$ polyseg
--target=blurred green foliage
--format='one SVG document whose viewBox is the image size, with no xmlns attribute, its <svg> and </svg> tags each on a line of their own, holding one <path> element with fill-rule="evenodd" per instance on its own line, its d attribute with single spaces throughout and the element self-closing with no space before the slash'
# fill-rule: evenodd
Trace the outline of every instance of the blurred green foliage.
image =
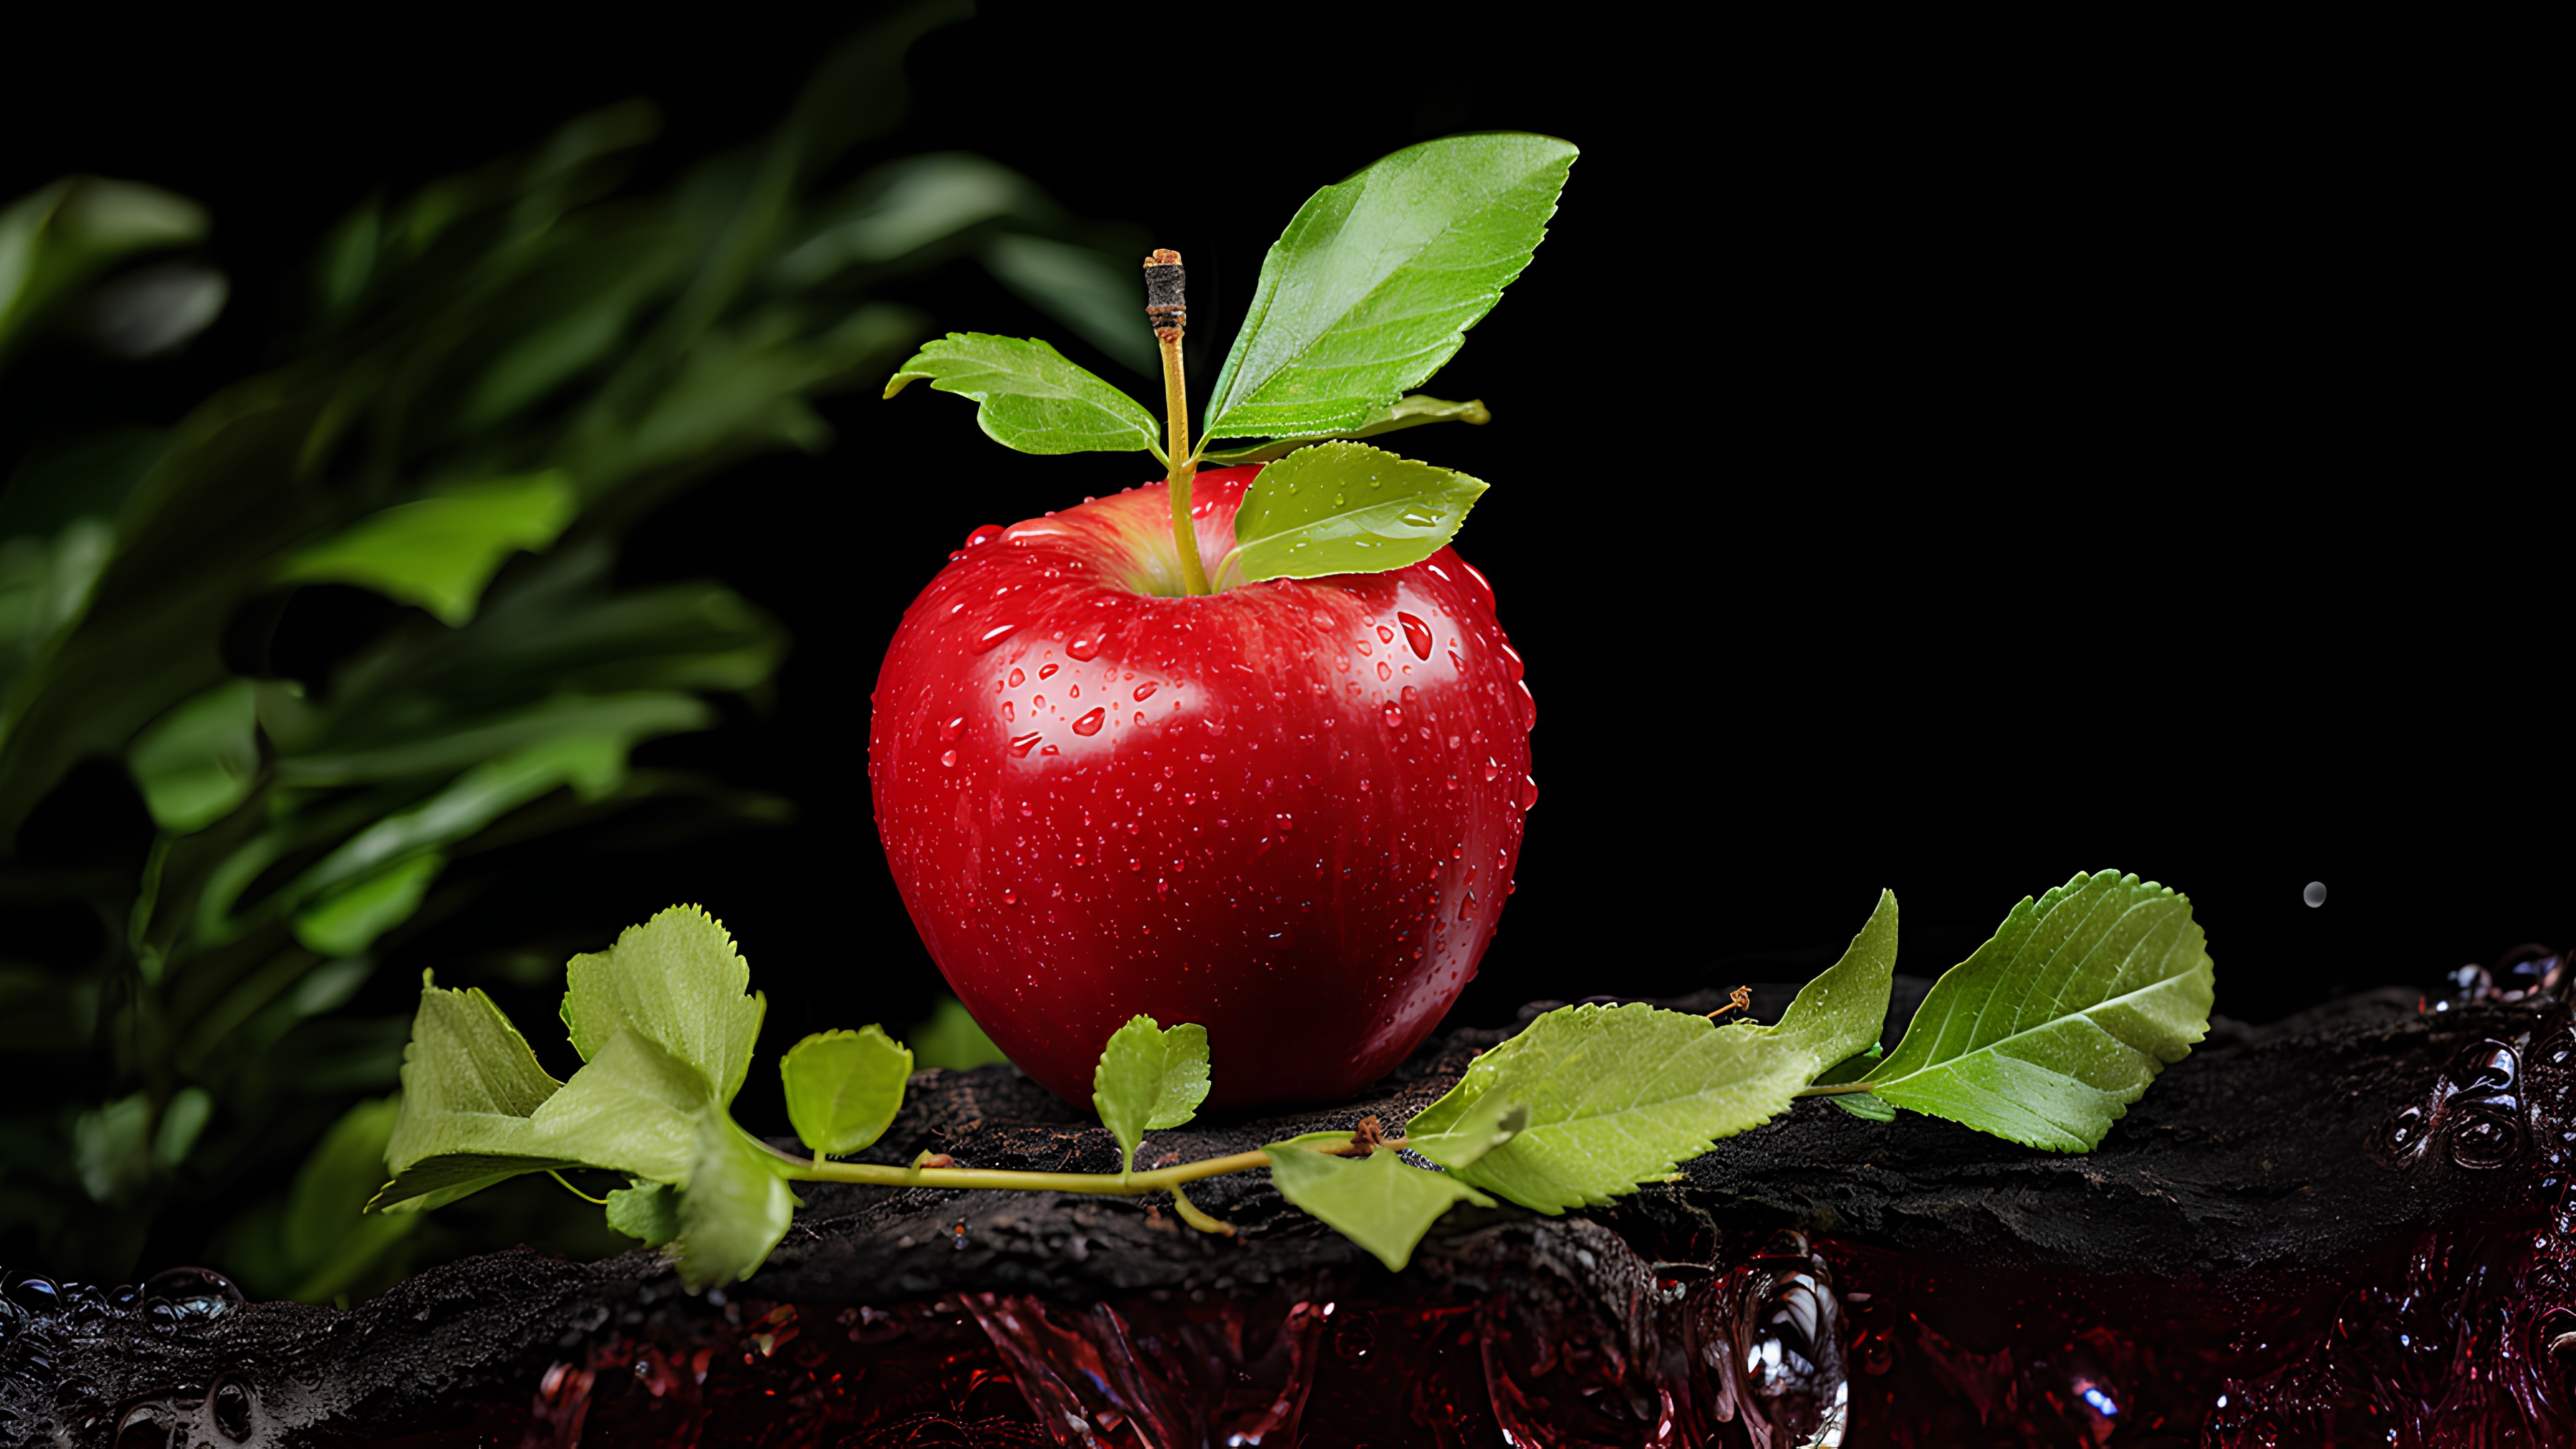
<svg viewBox="0 0 2576 1449">
<path fill-rule="evenodd" d="M 964 255 L 1122 361 L 1148 366 L 1132 247 L 1104 250 L 1025 179 L 978 156 L 911 156 L 846 177 L 848 153 L 901 115 L 904 48 L 964 7 L 937 4 L 901 13 L 828 56 L 776 131 L 647 192 L 626 185 L 657 130 L 656 111 L 639 101 L 576 118 L 531 152 L 360 206 L 319 243 L 308 328 L 283 343 L 282 364 L 219 390 L 176 424 L 46 440 L 15 463 L 0 494 L 0 912 L 21 923 L 70 909 L 96 924 L 96 950 L 48 960 L 19 930 L 0 930 L 0 1239 L 54 1273 L 109 1281 L 128 1274 L 162 1214 L 220 1220 L 219 1257 L 254 1293 L 326 1300 L 372 1291 L 422 1255 L 532 1238 L 611 1249 L 593 1210 L 540 1179 L 425 1218 L 358 1215 L 380 1182 L 407 1015 L 352 1014 L 380 955 L 463 903 L 440 885 L 454 861 L 674 800 L 697 831 L 778 820 L 784 803 L 629 762 L 637 744 L 714 724 L 712 696 L 758 692 L 789 645 L 780 624 L 715 581 L 620 589 L 611 581 L 620 538 L 663 501 L 747 457 L 832 442 L 810 399 L 830 389 L 871 386 L 932 328 L 930 318 L 880 299 L 887 283 Z M 152 257 L 186 256 L 210 225 L 195 203 L 134 183 L 73 177 L 0 210 L 0 361 L 25 367 L 97 320 L 97 300 Z M 141 862 L 51 859 L 28 824 L 85 760 L 126 769 L 156 832 Z M 308 688 L 257 657 L 295 589 L 361 587 L 414 610 Z M 128 329 L 163 337 L 203 325 L 204 295 L 162 289 L 165 316 Z M 925 1059 L 984 1060 L 960 1011 Z M 589 1238 L 557 1221 L 567 1207 L 587 1214 Z"/>
</svg>

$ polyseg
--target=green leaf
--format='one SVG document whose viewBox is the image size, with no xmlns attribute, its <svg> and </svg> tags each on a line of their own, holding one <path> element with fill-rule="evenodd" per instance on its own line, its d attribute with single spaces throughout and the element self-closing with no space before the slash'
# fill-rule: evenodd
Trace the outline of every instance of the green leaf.
<svg viewBox="0 0 2576 1449">
<path fill-rule="evenodd" d="M 1060 454 L 1087 451 L 1149 451 L 1159 462 L 1164 459 L 1155 418 L 1125 393 L 1065 358 L 1046 342 L 953 332 L 945 339 L 928 343 L 887 382 L 883 396 L 891 398 L 916 378 L 929 378 L 935 390 L 960 394 L 978 401 L 978 423 L 991 438 L 1019 451 L 1036 454 Z"/>
<path fill-rule="evenodd" d="M 1429 557 L 1453 537 L 1486 484 L 1464 474 L 1414 461 L 1359 443 L 1325 442 L 1303 448 L 1266 468 L 1248 487 L 1234 521 L 1237 544 L 1218 565 L 1226 583 L 1384 571 L 1404 567 Z"/>
<path fill-rule="evenodd" d="M 929 1019 L 915 1026 L 907 1033 L 918 1069 L 940 1068 L 958 1070 L 1005 1062 L 1009 1059 L 973 1019 L 962 1003 L 953 997 L 941 997 Z"/>
<path fill-rule="evenodd" d="M 1493 1200 L 1452 1174 L 1424 1170 L 1404 1163 L 1396 1152 L 1380 1150 L 1364 1158 L 1340 1157 L 1308 1149 L 1307 1142 L 1349 1141 L 1349 1133 L 1325 1133 L 1269 1145 L 1263 1149 L 1271 1160 L 1272 1181 L 1286 1200 L 1328 1224 L 1397 1272 L 1406 1266 L 1413 1250 L 1435 1221 L 1459 1201 L 1492 1208 Z"/>
<path fill-rule="evenodd" d="M 443 855 L 433 852 L 405 858 L 303 909 L 294 916 L 292 924 L 297 943 L 324 957 L 352 957 L 367 949 L 380 935 L 412 916 L 445 863 Z"/>
<path fill-rule="evenodd" d="M 1892 891 L 1883 890 L 1873 912 L 1836 964 L 1803 985 L 1777 1024 L 1763 1029 L 1776 1038 L 1811 1052 L 1820 1064 L 1838 1063 L 1876 1045 L 1886 1020 L 1899 941 L 1899 909 Z"/>
<path fill-rule="evenodd" d="M 284 1261 L 277 1266 L 291 1273 L 292 1281 L 276 1290 L 283 1296 L 305 1303 L 328 1303 L 371 1272 L 385 1255 L 421 1224 L 418 1215 L 366 1214 L 363 1209 L 383 1178 L 384 1152 L 400 1110 L 398 1097 L 361 1101 L 333 1125 L 299 1170 L 279 1235 Z"/>
<path fill-rule="evenodd" d="M 1939 1116 L 2036 1148 L 2089 1152 L 2165 1065 L 2181 1059 L 2205 1034 L 2213 997 L 2213 968 L 2187 898 L 2152 882 L 2105 872 L 2078 876 L 2034 902 L 2025 897 L 1988 942 L 1936 981 L 1899 1046 L 1864 1077 L 1887 1103 Z"/>
<path fill-rule="evenodd" d="M 1407 396 L 1356 427 L 1337 431 L 1334 436 L 1346 439 L 1366 438 L 1430 423 L 1454 421 L 1480 426 L 1492 420 L 1490 412 L 1481 401 L 1451 402 L 1423 395 Z M 1201 465 L 1211 467 L 1275 461 L 1315 441 L 1309 437 L 1268 442 L 1234 449 L 1200 453 Z"/>
<path fill-rule="evenodd" d="M 578 513 L 578 493 L 567 475 L 549 470 L 457 488 L 368 516 L 331 539 L 296 553 L 276 575 L 281 582 L 340 582 L 370 588 L 400 602 L 419 605 L 452 627 L 472 620 L 486 584 L 515 551 L 540 552 L 551 546 Z"/>
<path fill-rule="evenodd" d="M 561 1013 L 575 1048 L 589 1061 L 623 1028 L 631 1028 L 698 1072 L 714 1086 L 717 1105 L 729 1104 L 742 1085 L 765 1010 L 765 995 L 748 994 L 748 967 L 720 923 L 698 906 L 675 906 L 658 913 L 645 925 L 627 928 L 609 951 L 575 956 L 567 966 L 568 984 Z"/>
<path fill-rule="evenodd" d="M 665 1183 L 638 1182 L 634 1187 L 609 1191 L 605 1211 L 608 1226 L 619 1233 L 640 1239 L 649 1247 L 661 1247 L 679 1234 L 678 1194 Z"/>
<path fill-rule="evenodd" d="M 1820 1074 L 1815 1080 L 1815 1086 L 1854 1082 L 1876 1065 L 1883 1055 L 1881 1044 L 1873 1042 L 1866 1051 L 1855 1055 Z M 1868 1092 L 1831 1095 L 1825 1099 L 1854 1116 L 1873 1121 L 1894 1121 L 1895 1109 Z"/>
<path fill-rule="evenodd" d="M 875 1142 L 886 1131 L 902 1104 L 913 1061 L 912 1051 L 888 1038 L 880 1026 L 872 1025 L 855 1032 L 844 1030 L 808 1035 L 780 1060 L 788 1114 L 800 1140 L 819 1154 L 836 1155 L 855 1153 Z"/>
<path fill-rule="evenodd" d="M 1139 1015 L 1117 1030 L 1106 1044 L 1095 1070 L 1094 1107 L 1123 1149 L 1123 1171 L 1132 1171 L 1134 1155 L 1145 1131 L 1171 1129 L 1189 1121 L 1211 1088 L 1207 1033 L 1202 1025 L 1183 1023 L 1164 1031 L 1152 1017 Z"/>
<path fill-rule="evenodd" d="M 1407 1133 L 1406 1147 L 1452 1170 L 1468 1166 L 1512 1139 L 1527 1127 L 1530 1113 L 1527 1104 L 1489 1092 L 1459 1117 L 1435 1132 Z"/>
<path fill-rule="evenodd" d="M 173 835 L 190 834 L 224 817 L 249 796 L 260 768 L 254 684 L 245 678 L 216 687 L 177 706 L 140 733 L 126 755 L 129 768 L 157 825 Z"/>
<path fill-rule="evenodd" d="M 776 1169 L 778 1161 L 751 1141 L 720 1111 L 702 1119 L 698 1154 L 676 1203 L 678 1234 L 672 1244 L 681 1281 L 692 1292 L 750 1277 L 784 1236 L 798 1200 Z"/>
<path fill-rule="evenodd" d="M 1707 1151 L 1715 1140 L 1759 1125 L 1784 1111 L 1821 1066 L 1811 1049 L 1755 1026 L 1717 1026 L 1705 1017 L 1639 1005 L 1579 1006 L 1542 1014 L 1523 1032 L 1475 1059 L 1456 1087 L 1413 1119 L 1406 1136 L 1437 1140 L 1463 1130 L 1488 1095 L 1527 1104 L 1528 1124 L 1518 1135 L 1455 1171 L 1459 1178 L 1546 1214 L 1599 1203 L 1671 1174 L 1681 1161 Z"/>
<path fill-rule="evenodd" d="M 200 241 L 208 228 L 205 209 L 186 198 L 139 183 L 95 177 L 71 177 L 56 181 L 0 209 L 0 355 L 6 354 L 35 321 L 119 261 L 139 253 Z"/>
<path fill-rule="evenodd" d="M 393 1178 L 369 1205 L 375 1210 L 444 1191 L 449 1199 L 519 1173 L 581 1165 L 550 1150 L 540 1141 L 533 1117 L 562 1087 L 541 1068 L 527 1042 L 483 991 L 439 989 L 425 970 L 421 998 L 401 1070 L 403 1101 L 384 1154 Z"/>
<path fill-rule="evenodd" d="M 1524 133 L 1448 137 L 1395 152 L 1342 183 L 1322 189 L 1303 206 L 1266 256 L 1251 307 L 1215 385 L 1203 435 L 1212 438 L 1320 436 L 1357 428 L 1445 363 L 1530 260 L 1578 151 L 1565 141 Z"/>
<path fill-rule="evenodd" d="M 705 1119 L 725 1116 L 703 1074 L 633 1028 L 623 1026 L 533 1116 L 536 1141 L 549 1152 L 587 1165 L 688 1187 Z"/>
</svg>

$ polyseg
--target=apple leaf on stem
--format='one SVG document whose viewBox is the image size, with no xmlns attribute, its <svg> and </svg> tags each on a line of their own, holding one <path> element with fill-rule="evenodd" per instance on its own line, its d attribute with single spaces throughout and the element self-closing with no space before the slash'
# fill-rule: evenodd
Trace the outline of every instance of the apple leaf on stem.
<svg viewBox="0 0 2576 1449">
<path fill-rule="evenodd" d="M 765 1010 L 765 996 L 748 992 L 748 966 L 721 925 L 698 906 L 675 906 L 658 913 L 646 925 L 627 928 L 608 952 L 579 954 L 570 959 L 561 1013 L 574 1047 L 589 1061 L 622 1027 L 630 1027 L 703 1075 L 722 1101 L 729 1102 L 743 1084 Z"/>
<path fill-rule="evenodd" d="M 1144 451 L 1165 462 L 1157 419 L 1123 391 L 1064 357 L 1045 341 L 969 333 L 954 333 L 926 344 L 889 379 L 882 396 L 890 399 L 916 378 L 927 378 L 935 390 L 971 397 L 978 403 L 977 421 L 988 436 L 1016 450 L 1034 454 L 1063 454 L 1088 451 Z"/>
<path fill-rule="evenodd" d="M 1336 432 L 1333 436 L 1345 439 L 1365 438 L 1432 423 L 1454 421 L 1479 426 L 1491 421 L 1491 413 L 1479 399 L 1456 403 L 1418 394 L 1402 398 L 1358 426 Z M 1203 452 L 1200 461 L 1207 466 L 1226 466 L 1275 461 L 1318 440 L 1311 438 L 1293 438 L 1261 443 L 1233 449 Z"/>
<path fill-rule="evenodd" d="M 1106 1043 L 1095 1071 L 1094 1107 L 1122 1148 L 1123 1171 L 1133 1172 L 1135 1154 L 1145 1131 L 1170 1129 L 1187 1123 L 1211 1090 L 1208 1043 L 1205 1027 L 1184 1022 L 1165 1031 L 1151 1016 L 1138 1015 L 1117 1030 Z"/>
<path fill-rule="evenodd" d="M 1452 1174 L 1424 1170 L 1404 1163 L 1395 1151 L 1380 1149 L 1364 1157 L 1335 1156 L 1313 1148 L 1349 1143 L 1350 1132 L 1310 1134 L 1265 1147 L 1274 1185 L 1289 1202 L 1318 1218 L 1381 1260 L 1391 1271 L 1401 1271 L 1432 1224 L 1460 1200 L 1482 1207 L 1495 1206 L 1492 1199 Z"/>
<path fill-rule="evenodd" d="M 1316 577 L 1401 568 L 1428 558 L 1450 541 L 1487 485 L 1479 480 L 1358 443 L 1334 441 L 1304 447 L 1268 467 L 1247 488 L 1234 521 L 1237 546 L 1218 564 L 1217 577 L 1224 582 Z"/>
<path fill-rule="evenodd" d="M 1323 436 L 1358 428 L 1445 363 L 1531 259 L 1578 152 L 1567 142 L 1540 135 L 1497 133 L 1444 138 L 1400 150 L 1310 197 L 1266 255 L 1250 308 L 1213 390 L 1204 438 Z"/>
<path fill-rule="evenodd" d="M 1567 1007 L 1539 1016 L 1525 1031 L 1478 1057 L 1452 1090 L 1412 1119 L 1406 1137 L 1437 1142 L 1474 1119 L 1489 1096 L 1526 1104 L 1527 1124 L 1512 1139 L 1453 1169 L 1462 1179 L 1545 1214 L 1598 1204 L 1671 1174 L 1682 1161 L 1710 1150 L 1715 1140 L 1750 1129 L 1780 1114 L 1825 1066 L 1859 1050 L 1884 1021 L 1896 951 L 1897 909 L 1893 894 L 1886 893 L 1838 964 L 1807 984 L 1776 1026 L 1717 1025 L 1705 1017 L 1640 1005 Z"/>
<path fill-rule="evenodd" d="M 884 1133 L 902 1104 L 915 1057 L 907 1047 L 891 1040 L 879 1026 L 871 1025 L 856 1032 L 840 1030 L 808 1035 L 780 1059 L 787 1109 L 799 1139 L 819 1154 L 836 1155 L 855 1153 L 874 1143 Z"/>
<path fill-rule="evenodd" d="M 2090 1151 L 2164 1066 L 2181 1059 L 2205 1035 L 2213 997 L 2213 967 L 2187 898 L 2152 882 L 2108 871 L 2078 876 L 2034 901 L 2025 897 L 1986 944 L 1937 980 L 1896 1048 L 1861 1078 L 1885 1103 L 1943 1117 L 2034 1148 Z"/>
<path fill-rule="evenodd" d="M 1819 1086 L 1856 1082 L 1882 1059 L 1883 1051 L 1879 1043 L 1873 1042 L 1867 1050 L 1846 1059 L 1818 1076 L 1813 1084 Z M 1837 1107 L 1855 1116 L 1874 1121 L 1894 1121 L 1896 1110 L 1870 1092 L 1833 1095 L 1827 1099 Z"/>
</svg>

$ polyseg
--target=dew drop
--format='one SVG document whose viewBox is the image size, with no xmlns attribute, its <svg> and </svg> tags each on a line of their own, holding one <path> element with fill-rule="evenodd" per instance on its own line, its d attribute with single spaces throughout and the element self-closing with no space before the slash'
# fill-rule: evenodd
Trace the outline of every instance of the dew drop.
<svg viewBox="0 0 2576 1449">
<path fill-rule="evenodd" d="M 1004 531 L 1000 525 L 984 525 L 976 528 L 966 537 L 964 547 L 970 550 L 990 543 L 1000 536 Z"/>
<path fill-rule="evenodd" d="M 943 767 L 954 768 L 957 763 L 957 751 L 953 748 L 942 752 L 941 761 Z"/>
<path fill-rule="evenodd" d="M 1025 674 L 1019 667 L 1013 667 L 1007 678 L 1007 686 L 1013 688 L 1021 687 L 1025 681 Z"/>
<path fill-rule="evenodd" d="M 1066 652 L 1072 658 L 1078 661 L 1088 661 L 1097 655 L 1104 640 L 1098 637 L 1086 638 L 1077 636 L 1067 643 Z"/>
<path fill-rule="evenodd" d="M 1076 734 L 1087 737 L 1095 735 L 1103 728 L 1105 712 L 1103 708 L 1095 707 L 1074 722 L 1072 728 Z"/>
<path fill-rule="evenodd" d="M 1016 907 L 1019 903 L 1016 893 L 1006 889 L 1001 894 L 1002 903 L 1007 907 Z"/>
<path fill-rule="evenodd" d="M 1539 791 L 1534 778 L 1524 775 L 1519 797 L 1521 807 L 1525 811 L 1533 809 L 1538 799 Z"/>
<path fill-rule="evenodd" d="M 1376 625 L 1376 631 L 1382 643 L 1392 643 L 1394 638 L 1394 630 L 1387 625 Z"/>
<path fill-rule="evenodd" d="M 996 625 L 986 630 L 977 640 L 974 646 L 974 651 L 979 654 L 989 651 L 1019 629 L 1020 625 L 1015 622 Z"/>
<path fill-rule="evenodd" d="M 1012 738 L 1008 747 L 1014 758 L 1024 758 L 1042 737 L 1041 732 L 1031 732 Z"/>
<path fill-rule="evenodd" d="M 1012 702 L 1005 700 L 1002 707 L 1002 717 L 1006 724 L 1015 721 L 1015 707 Z"/>
<path fill-rule="evenodd" d="M 1062 667 L 1058 664 L 1050 663 L 1041 667 L 1037 677 L 1042 681 L 1052 677 Z"/>
<path fill-rule="evenodd" d="M 1157 683 L 1149 681 L 1138 685 L 1133 692 L 1133 699 L 1138 702 L 1142 702 L 1156 693 L 1159 687 Z"/>
<path fill-rule="evenodd" d="M 960 715 L 943 722 L 940 726 L 940 737 L 943 742 L 952 742 L 958 739 L 965 722 L 965 717 Z"/>
<path fill-rule="evenodd" d="M 1418 659 L 1429 661 L 1434 643 L 1432 632 L 1426 622 L 1410 612 L 1399 612 L 1398 620 L 1404 631 L 1408 644 Z"/>
<path fill-rule="evenodd" d="M 1293 831 L 1293 815 L 1288 812 L 1280 812 L 1274 816 L 1274 824 L 1277 831 L 1283 836 Z"/>
<path fill-rule="evenodd" d="M 210 1398 L 212 1414 L 218 1429 L 227 1439 L 237 1442 L 247 1441 L 252 1435 L 254 1398 L 250 1390 L 238 1380 L 228 1379 L 219 1384 Z"/>
<path fill-rule="evenodd" d="M 2309 908 L 2318 908 L 2324 905 L 2328 897 L 2328 889 L 2322 881 L 2311 881 L 2303 888 L 2302 899 Z"/>
</svg>

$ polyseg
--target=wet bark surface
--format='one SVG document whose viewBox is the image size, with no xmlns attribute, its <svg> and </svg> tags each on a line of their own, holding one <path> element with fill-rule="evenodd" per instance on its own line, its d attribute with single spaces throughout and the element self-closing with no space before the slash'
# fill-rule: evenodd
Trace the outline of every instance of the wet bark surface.
<svg viewBox="0 0 2576 1449">
<path fill-rule="evenodd" d="M 2374 1149 L 2387 1123 L 2478 1040 L 2531 1033 L 2544 1014 L 2534 1005 L 2472 1006 L 2426 1016 L 2411 992 L 2352 996 L 2260 1029 L 2219 1020 L 2200 1049 L 2165 1074 L 2090 1156 L 2047 1155 L 1913 1113 L 1877 1124 L 1817 1099 L 1687 1165 L 1685 1181 L 1651 1186 L 1610 1210 L 1546 1222 L 1514 1209 L 1455 1212 L 1438 1226 L 1400 1279 L 1279 1198 L 1259 1172 L 1196 1185 L 1192 1200 L 1238 1230 L 1232 1238 L 1192 1231 L 1155 1200 L 799 1184 L 806 1206 L 769 1263 L 733 1299 L 879 1306 L 982 1291 L 1058 1300 L 1256 1294 L 1472 1297 L 1521 1279 L 1560 1280 L 1616 1240 L 1624 1262 L 1723 1264 L 1780 1227 L 1800 1227 L 1873 1250 L 1939 1257 L 1950 1269 L 2188 1278 L 2319 1276 L 2435 1224 L 2491 1207 L 2505 1174 L 2461 1169 L 2436 1152 L 2406 1162 Z M 304 1443 L 317 1425 L 386 1431 L 451 1418 L 461 1400 L 528 1393 L 537 1376 L 603 1332 L 680 1336 L 727 1313 L 721 1297 L 684 1294 L 655 1252 L 578 1265 L 519 1250 L 434 1267 L 348 1312 L 279 1302 L 243 1305 L 203 1322 L 156 1330 L 126 1317 L 16 1316 L 0 1344 L 0 1435 L 11 1442 L 109 1444 L 127 1406 L 151 1397 L 215 1405 L 227 1376 L 252 1388 L 214 1443 Z M 902 1114 L 868 1159 L 903 1163 L 925 1148 L 977 1167 L 1114 1172 L 1118 1153 L 1107 1132 L 1006 1067 L 920 1074 Z M 1457 1031 L 1426 1048 L 1364 1100 L 1280 1117 L 1219 1119 L 1149 1136 L 1139 1167 L 1228 1153 L 1375 1115 L 1392 1130 L 1447 1089 L 1474 1054 L 1509 1035 L 1509 1029 Z M 1891 1043 L 1926 983 L 1901 978 Z M 1755 1014 L 1771 1020 L 1788 992 L 1764 988 Z M 1714 994 L 1668 1004 L 1703 1011 L 1722 1003 Z"/>
</svg>

